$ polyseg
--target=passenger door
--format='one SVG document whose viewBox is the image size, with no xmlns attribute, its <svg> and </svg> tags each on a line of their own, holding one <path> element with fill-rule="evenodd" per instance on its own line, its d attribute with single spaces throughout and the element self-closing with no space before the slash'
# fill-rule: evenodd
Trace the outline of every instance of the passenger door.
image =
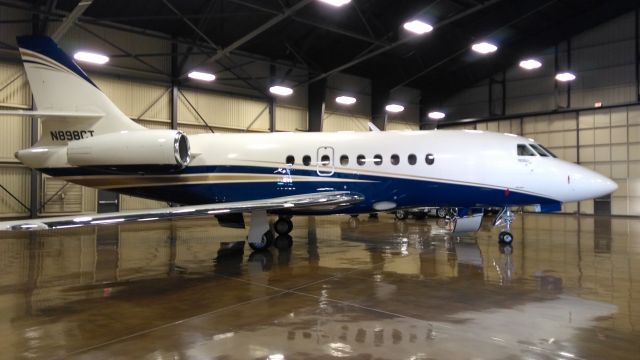
<svg viewBox="0 0 640 360">
<path fill-rule="evenodd" d="M 334 149 L 331 147 L 319 147 L 317 150 L 317 157 L 316 162 L 317 170 L 317 174 L 321 176 L 329 176 L 333 175 L 335 171 L 334 166 Z"/>
</svg>

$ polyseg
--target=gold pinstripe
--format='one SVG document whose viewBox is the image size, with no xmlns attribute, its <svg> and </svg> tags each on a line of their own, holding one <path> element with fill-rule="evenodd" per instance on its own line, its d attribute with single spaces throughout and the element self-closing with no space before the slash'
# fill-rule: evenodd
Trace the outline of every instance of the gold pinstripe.
<svg viewBox="0 0 640 360">
<path fill-rule="evenodd" d="M 295 175 L 291 176 L 280 174 L 256 174 L 234 173 L 228 173 L 226 174 L 192 174 L 170 175 L 157 175 L 145 176 L 135 175 L 129 176 L 125 175 L 89 176 L 79 176 L 59 177 L 64 180 L 86 186 L 103 189 L 110 188 L 133 187 L 141 187 L 196 184 L 235 183 L 281 182 L 334 182 L 338 181 L 343 182 L 374 182 L 369 180 L 343 179 L 333 177 L 303 176 Z"/>
</svg>

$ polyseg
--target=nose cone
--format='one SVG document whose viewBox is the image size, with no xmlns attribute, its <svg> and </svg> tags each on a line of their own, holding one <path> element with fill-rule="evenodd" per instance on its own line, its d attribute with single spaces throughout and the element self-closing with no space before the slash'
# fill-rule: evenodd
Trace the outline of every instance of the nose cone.
<svg viewBox="0 0 640 360">
<path fill-rule="evenodd" d="M 584 200 L 601 197 L 611 193 L 617 190 L 618 186 L 613 180 L 594 171 L 588 169 L 582 168 L 578 174 L 575 174 L 575 190 L 577 195 Z"/>
</svg>

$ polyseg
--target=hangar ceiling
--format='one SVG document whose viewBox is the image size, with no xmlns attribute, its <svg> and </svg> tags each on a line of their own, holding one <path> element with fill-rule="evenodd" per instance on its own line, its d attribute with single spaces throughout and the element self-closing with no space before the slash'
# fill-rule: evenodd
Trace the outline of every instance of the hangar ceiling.
<svg viewBox="0 0 640 360">
<path fill-rule="evenodd" d="M 574 35 L 636 8 L 637 0 L 517 0 L 354 0 L 340 8 L 315 0 L 194 0 L 188 1 L 166 0 L 142 1 L 118 0 L 95 0 L 78 18 L 77 24 L 90 24 L 142 33 L 161 34 L 180 46 L 172 52 L 147 54 L 125 51 L 109 55 L 135 58 L 143 63 L 145 58 L 172 57 L 173 73 L 166 75 L 179 79 L 195 66 L 222 69 L 229 74 L 218 80 L 246 87 L 261 96 L 267 83 L 276 76 L 298 87 L 339 72 L 372 79 L 392 90 L 404 86 L 421 90 L 424 98 L 434 105 L 457 92 L 514 64 L 523 56 L 528 56 L 565 40 Z M 79 5 L 78 0 L 0 1 L 0 5 L 28 10 L 38 17 L 36 31 L 47 32 L 45 24 L 59 23 Z M 433 25 L 434 31 L 423 35 L 414 35 L 404 30 L 402 24 L 413 19 L 420 19 Z M 489 57 L 470 52 L 470 44 L 481 40 L 490 40 L 499 46 L 499 51 Z M 106 39 L 117 48 L 118 39 Z M 254 63 L 269 64 L 274 66 L 256 67 Z M 238 60 L 237 55 L 249 60 Z"/>
</svg>

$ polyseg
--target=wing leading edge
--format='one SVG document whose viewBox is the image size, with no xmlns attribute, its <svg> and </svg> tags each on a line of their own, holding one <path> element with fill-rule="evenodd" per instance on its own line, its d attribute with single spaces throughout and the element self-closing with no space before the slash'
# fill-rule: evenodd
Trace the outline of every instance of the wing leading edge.
<svg viewBox="0 0 640 360">
<path fill-rule="evenodd" d="M 332 210 L 337 209 L 361 202 L 364 198 L 361 194 L 345 191 L 336 191 L 280 197 L 270 199 L 251 201 L 222 203 L 133 211 L 60 217 L 39 218 L 0 222 L 0 231 L 31 230 L 61 229 L 88 225 L 111 224 L 139 221 L 147 221 L 170 218 L 188 217 L 214 215 L 262 210 L 291 210 L 295 209 L 314 210 Z"/>
</svg>

